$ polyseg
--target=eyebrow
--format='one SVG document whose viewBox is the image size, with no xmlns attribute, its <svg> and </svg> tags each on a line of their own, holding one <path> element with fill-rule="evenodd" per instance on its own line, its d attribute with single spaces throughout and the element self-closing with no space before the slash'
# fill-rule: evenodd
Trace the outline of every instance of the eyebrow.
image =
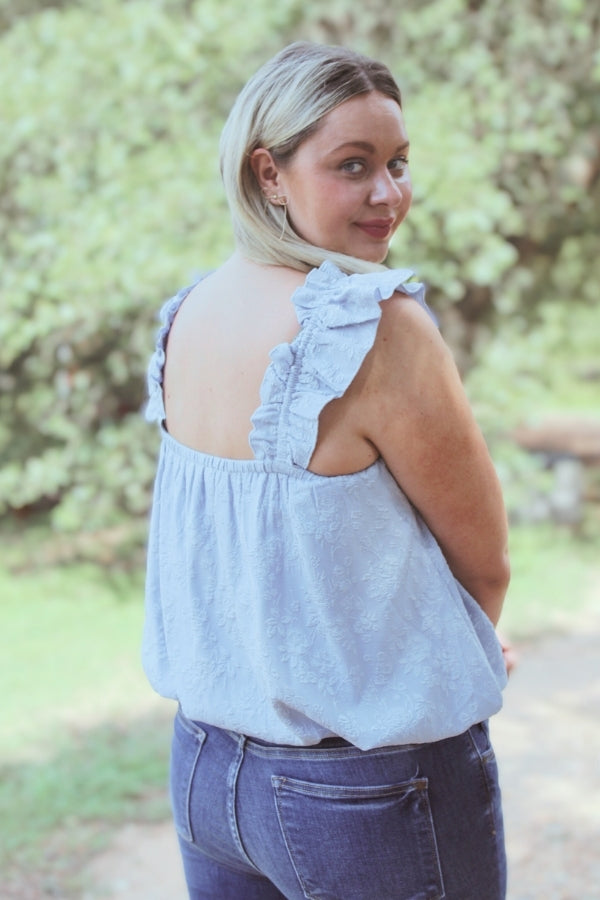
<svg viewBox="0 0 600 900">
<path fill-rule="evenodd" d="M 354 147 L 365 150 L 366 152 L 375 153 L 376 149 L 374 145 L 369 142 L 368 141 L 357 141 L 348 141 L 338 146 L 331 151 L 331 153 L 335 153 L 347 147 Z M 410 143 L 408 140 L 396 148 L 395 153 L 399 153 L 409 149 Z"/>
</svg>

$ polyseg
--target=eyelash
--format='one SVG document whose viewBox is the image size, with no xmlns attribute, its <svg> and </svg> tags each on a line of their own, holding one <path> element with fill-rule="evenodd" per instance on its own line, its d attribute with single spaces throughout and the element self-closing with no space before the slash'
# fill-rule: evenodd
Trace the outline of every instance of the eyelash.
<svg viewBox="0 0 600 900">
<path fill-rule="evenodd" d="M 362 175 L 366 165 L 363 160 L 358 159 L 356 160 L 347 160 L 341 165 L 341 169 L 345 171 L 352 176 L 358 176 Z M 404 156 L 400 156 L 391 161 L 394 162 L 400 162 L 401 166 L 398 168 L 391 168 L 390 171 L 395 172 L 403 173 L 409 162 L 408 158 Z M 361 169 L 357 171 L 349 171 L 350 167 L 355 166 L 360 165 Z"/>
<path fill-rule="evenodd" d="M 408 157 L 404 156 L 399 156 L 401 157 L 397 157 L 395 161 L 397 161 L 401 163 L 401 167 L 399 167 L 403 170 L 409 165 L 409 161 Z"/>
</svg>

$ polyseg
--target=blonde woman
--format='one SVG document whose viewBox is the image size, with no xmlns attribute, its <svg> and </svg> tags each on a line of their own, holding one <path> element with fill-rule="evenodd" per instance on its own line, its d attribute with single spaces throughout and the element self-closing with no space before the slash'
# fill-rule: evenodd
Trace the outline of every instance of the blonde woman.
<svg viewBox="0 0 600 900">
<path fill-rule="evenodd" d="M 283 50 L 248 81 L 232 110 L 222 135 L 222 174 L 234 224 L 236 251 L 220 268 L 167 302 L 149 376 L 149 417 L 160 422 L 162 437 L 149 539 L 144 664 L 155 690 L 178 701 L 171 767 L 172 804 L 191 899 L 252 900 L 319 898 L 346 900 L 500 900 L 506 894 L 501 802 L 486 720 L 500 708 L 506 672 L 495 631 L 509 577 L 505 512 L 495 471 L 464 394 L 457 371 L 409 270 L 384 267 L 389 242 L 410 208 L 409 142 L 398 87 L 386 66 L 344 48 L 298 43 Z"/>
</svg>

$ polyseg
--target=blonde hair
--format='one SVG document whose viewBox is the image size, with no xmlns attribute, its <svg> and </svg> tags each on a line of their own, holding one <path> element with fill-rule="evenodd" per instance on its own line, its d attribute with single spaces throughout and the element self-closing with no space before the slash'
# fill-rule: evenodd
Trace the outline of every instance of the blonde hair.
<svg viewBox="0 0 600 900">
<path fill-rule="evenodd" d="M 365 272 L 386 268 L 371 262 L 321 248 L 307 242 L 294 232 L 287 220 L 285 208 L 277 207 L 266 201 L 250 164 L 250 156 L 258 147 L 267 149 L 279 165 L 289 162 L 303 141 L 316 132 L 324 116 L 345 101 L 361 94 L 377 91 L 392 98 L 401 106 L 400 91 L 386 65 L 343 47 L 297 42 L 285 48 L 262 67 L 247 83 L 236 100 L 222 132 L 220 146 L 221 173 L 232 218 L 236 244 L 244 255 L 259 263 L 289 266 L 305 272 L 329 259 L 346 272 Z"/>
</svg>

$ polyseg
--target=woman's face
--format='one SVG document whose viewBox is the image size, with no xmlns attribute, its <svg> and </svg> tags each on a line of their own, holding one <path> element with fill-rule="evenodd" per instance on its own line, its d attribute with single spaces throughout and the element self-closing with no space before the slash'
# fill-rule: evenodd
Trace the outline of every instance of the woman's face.
<svg viewBox="0 0 600 900">
<path fill-rule="evenodd" d="M 295 231 L 308 242 L 321 247 L 378 263 L 386 258 L 391 237 L 408 212 L 413 194 L 408 168 L 408 140 L 401 109 L 394 100 L 374 90 L 346 101 L 325 116 L 318 130 L 301 144 L 291 161 L 278 170 L 277 192 L 286 196 L 288 217 Z"/>
</svg>

